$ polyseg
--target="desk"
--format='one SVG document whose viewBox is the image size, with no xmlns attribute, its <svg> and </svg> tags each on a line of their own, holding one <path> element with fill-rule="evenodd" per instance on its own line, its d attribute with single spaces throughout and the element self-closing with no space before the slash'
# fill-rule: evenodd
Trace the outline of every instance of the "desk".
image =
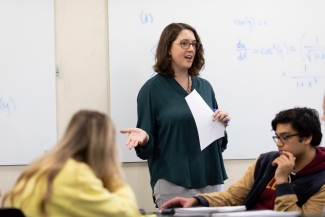
<svg viewBox="0 0 325 217">
<path fill-rule="evenodd" d="M 162 215 L 159 213 L 153 213 L 151 214 L 156 214 L 156 217 L 165 217 L 169 216 L 178 217 L 185 217 L 182 215 Z M 299 217 L 324 217 L 325 215 L 323 216 L 320 214 L 318 215 L 300 215 Z M 207 215 L 187 215 L 187 217 L 209 217 L 211 216 Z M 216 216 L 220 217 L 225 216 L 227 216 L 227 213 L 217 213 L 220 214 Z M 216 215 L 212 214 L 212 216 L 211 217 L 215 217 Z M 279 217 L 281 217 L 280 215 L 276 215 Z M 288 215 L 284 215 L 282 216 L 287 216 Z M 223 214 L 225 215 L 222 215 Z"/>
<path fill-rule="evenodd" d="M 164 215 L 156 214 L 156 217 L 172 217 L 170 216 L 177 217 L 183 217 L 185 216 L 175 215 Z M 319 215 L 301 215 L 298 217 L 325 217 L 321 215 L 321 214 Z M 209 217 L 209 215 L 190 215 L 192 216 L 187 216 L 190 217 Z M 212 215 L 212 217 L 216 217 L 216 215 Z M 222 215 L 218 215 L 218 217 L 222 217 Z M 226 217 L 226 215 L 223 216 Z M 282 216 L 277 216 L 280 217 Z"/>
</svg>

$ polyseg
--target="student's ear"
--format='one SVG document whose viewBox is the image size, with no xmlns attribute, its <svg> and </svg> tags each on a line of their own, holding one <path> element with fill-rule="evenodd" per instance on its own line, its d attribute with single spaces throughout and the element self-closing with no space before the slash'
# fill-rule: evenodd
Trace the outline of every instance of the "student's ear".
<svg viewBox="0 0 325 217">
<path fill-rule="evenodd" d="M 305 137 L 304 140 L 303 140 L 305 145 L 307 145 L 311 143 L 312 139 L 312 135 L 308 136 L 310 137 Z"/>
</svg>

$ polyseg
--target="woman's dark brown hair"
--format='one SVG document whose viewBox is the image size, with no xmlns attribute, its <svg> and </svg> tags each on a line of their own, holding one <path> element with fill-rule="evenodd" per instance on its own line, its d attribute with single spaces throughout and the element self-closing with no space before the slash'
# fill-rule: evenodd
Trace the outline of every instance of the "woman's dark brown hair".
<svg viewBox="0 0 325 217">
<path fill-rule="evenodd" d="M 171 65 L 170 57 L 169 53 L 172 44 L 176 39 L 179 34 L 182 30 L 189 30 L 193 32 L 197 42 L 201 43 L 200 38 L 195 29 L 189 25 L 184 23 L 172 23 L 165 27 L 162 33 L 157 47 L 155 59 L 156 59 L 156 63 L 153 67 L 154 71 L 160 74 L 168 76 L 173 77 L 175 76 L 174 71 Z M 205 60 L 203 56 L 203 46 L 202 43 L 198 50 L 196 50 L 195 56 L 192 65 L 189 69 L 188 72 L 190 76 L 198 76 L 205 63 Z"/>
</svg>

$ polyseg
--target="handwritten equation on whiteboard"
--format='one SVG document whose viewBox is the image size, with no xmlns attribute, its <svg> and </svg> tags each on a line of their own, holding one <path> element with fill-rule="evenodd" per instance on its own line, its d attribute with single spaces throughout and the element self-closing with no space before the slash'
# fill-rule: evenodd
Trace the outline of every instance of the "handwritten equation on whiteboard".
<svg viewBox="0 0 325 217">
<path fill-rule="evenodd" d="M 236 45 L 236 51 L 238 55 L 237 59 L 242 61 L 243 60 L 248 60 L 248 56 L 258 55 L 269 56 L 274 55 L 278 55 L 281 60 L 283 60 L 285 55 L 296 54 L 297 50 L 296 46 L 289 45 L 285 44 L 271 44 L 256 48 L 255 47 L 251 49 L 246 46 L 244 40 L 239 39 Z M 318 36 L 315 36 L 315 42 L 317 43 L 311 44 L 303 44 L 304 34 L 302 37 L 301 43 L 299 47 L 299 54 L 301 55 L 302 61 L 307 61 L 311 62 L 316 61 L 325 61 L 325 45 L 318 45 Z"/>
<path fill-rule="evenodd" d="M 272 61 L 276 60 L 283 61 L 283 64 L 287 64 L 287 59 L 294 57 L 300 58 L 303 64 L 300 70 L 301 74 L 297 76 L 297 70 L 293 73 L 282 71 L 277 72 L 283 75 L 283 77 L 290 77 L 295 83 L 297 88 L 311 88 L 318 83 L 319 79 L 325 79 L 324 73 L 318 70 L 322 67 L 309 67 L 318 62 L 324 62 L 324 68 L 325 66 L 325 44 L 319 43 L 318 36 L 314 34 L 312 41 L 308 40 L 305 40 L 305 33 L 300 37 L 300 44 L 287 44 L 274 41 L 274 43 L 261 43 L 261 39 L 258 46 L 246 43 L 246 38 L 240 36 L 236 42 L 235 48 L 236 56 L 238 61 L 247 61 L 255 59 L 254 57 L 258 57 L 271 60 L 270 64 L 274 64 Z M 272 23 L 263 18 L 257 18 L 246 16 L 238 17 L 240 16 L 235 16 L 231 21 L 233 25 L 250 33 L 249 35 L 254 36 L 254 29 L 262 29 L 263 32 L 269 28 Z M 141 11 L 140 16 L 140 20 L 142 24 L 153 24 L 153 15 L 149 12 Z M 150 52 L 154 55 L 157 47 L 157 43 L 151 46 Z M 298 37 L 296 41 L 299 41 Z"/>
<path fill-rule="evenodd" d="M 256 48 L 252 49 L 247 48 L 245 43 L 240 39 L 239 39 L 236 46 L 237 47 L 236 51 L 238 52 L 238 60 L 247 60 L 247 56 L 250 51 L 251 51 L 251 54 L 255 55 L 259 54 L 267 56 L 274 55 L 279 55 L 279 56 L 283 61 L 284 55 L 288 55 L 290 51 L 290 53 L 294 53 L 296 52 L 296 48 L 293 46 L 289 46 L 285 44 L 272 44 L 266 45 L 260 48 Z"/>
<path fill-rule="evenodd" d="M 251 33 L 253 30 L 254 29 L 258 27 L 268 26 L 268 21 L 266 20 L 256 20 L 252 17 L 245 16 L 244 18 L 239 18 L 235 17 L 233 21 L 236 26 L 240 27 L 244 27 L 248 28 L 249 32 Z"/>
<path fill-rule="evenodd" d="M 297 88 L 311 88 L 318 83 L 319 79 L 323 79 L 325 77 L 322 75 L 316 75 L 321 71 L 309 71 L 307 67 L 315 63 L 324 62 L 325 65 L 325 45 L 319 44 L 318 36 L 314 36 L 314 40 L 306 42 L 304 39 L 305 34 L 302 35 L 300 45 L 296 46 L 284 44 L 269 44 L 264 46 L 258 47 L 251 47 L 247 46 L 244 40 L 238 39 L 235 49 L 237 53 L 237 60 L 242 61 L 247 61 L 251 58 L 258 55 L 266 57 L 273 56 L 278 56 L 280 60 L 284 60 L 286 56 L 293 55 L 299 55 L 300 59 L 304 63 L 304 67 L 302 70 L 305 74 L 301 76 L 294 76 L 290 77 L 295 81 Z M 284 78 L 287 73 L 283 73 Z"/>
<path fill-rule="evenodd" d="M 7 98 L 1 97 L 0 98 L 0 113 L 4 113 L 5 115 L 10 116 L 12 112 L 16 110 L 16 105 L 14 101 L 11 97 L 5 97 Z"/>
</svg>

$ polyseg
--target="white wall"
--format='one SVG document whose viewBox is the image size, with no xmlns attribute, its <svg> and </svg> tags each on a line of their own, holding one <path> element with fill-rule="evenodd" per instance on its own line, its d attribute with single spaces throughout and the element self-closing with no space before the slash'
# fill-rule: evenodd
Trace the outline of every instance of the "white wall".
<svg viewBox="0 0 325 217">
<path fill-rule="evenodd" d="M 55 0 L 55 39 L 56 67 L 59 74 L 57 78 L 57 125 L 58 137 L 61 137 L 69 120 L 73 113 L 82 108 L 95 109 L 104 112 L 109 113 L 109 90 L 108 86 L 109 82 L 108 41 L 108 23 L 107 0 Z M 147 163 L 124 163 L 123 166 L 127 181 L 133 189 L 136 195 L 139 207 L 151 212 L 156 210 L 152 201 Z M 0 187 L 2 194 L 10 189 L 25 166 L 0 166 Z M 226 160 L 225 163 L 229 179 L 226 182 L 224 188 L 228 188 L 230 184 L 237 180 L 243 174 L 247 168 L 253 161 L 251 160 Z"/>
</svg>

